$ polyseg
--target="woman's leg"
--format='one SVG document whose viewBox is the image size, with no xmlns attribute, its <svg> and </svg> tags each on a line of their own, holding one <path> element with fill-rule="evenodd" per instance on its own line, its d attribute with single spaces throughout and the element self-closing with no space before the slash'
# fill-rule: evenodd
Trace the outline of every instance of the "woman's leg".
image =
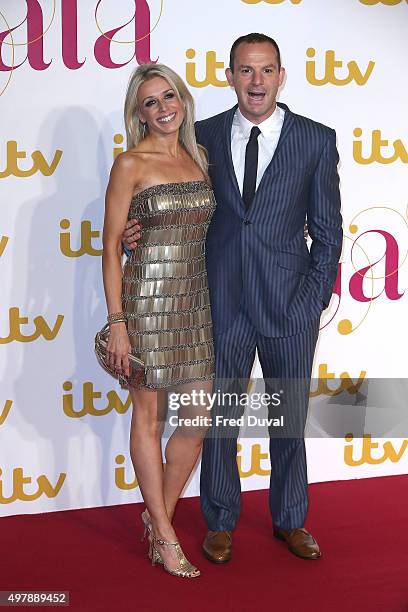
<svg viewBox="0 0 408 612">
<path fill-rule="evenodd" d="M 176 542 L 177 538 L 167 514 L 163 491 L 163 471 L 161 445 L 161 437 L 163 417 L 163 409 L 160 392 L 156 392 L 143 389 L 139 390 L 130 389 L 133 407 L 130 435 L 130 452 L 132 461 L 141 492 L 151 518 L 153 533 L 156 538 L 169 542 Z M 157 549 L 160 553 L 166 566 L 171 570 L 177 569 L 180 563 L 174 547 L 156 545 Z"/>
<path fill-rule="evenodd" d="M 201 451 L 203 439 L 208 428 L 211 412 L 206 408 L 209 406 L 208 395 L 212 393 L 213 381 L 197 381 L 193 383 L 178 386 L 174 391 L 178 394 L 188 394 L 191 399 L 189 405 L 180 406 L 178 410 L 178 417 L 192 419 L 196 417 L 202 418 L 200 424 L 194 425 L 178 425 L 168 442 L 165 451 L 166 463 L 164 477 L 164 499 L 168 517 L 172 520 L 177 502 L 186 483 L 197 461 Z M 193 403 L 194 397 L 198 401 L 198 406 Z"/>
</svg>

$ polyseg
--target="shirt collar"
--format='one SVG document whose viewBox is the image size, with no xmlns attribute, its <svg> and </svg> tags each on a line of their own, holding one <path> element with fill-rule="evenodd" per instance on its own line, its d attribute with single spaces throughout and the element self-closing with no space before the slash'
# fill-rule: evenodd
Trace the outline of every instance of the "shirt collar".
<svg viewBox="0 0 408 612">
<path fill-rule="evenodd" d="M 275 132 L 281 129 L 283 122 L 285 111 L 280 107 L 277 104 L 272 115 L 258 125 L 259 128 L 263 136 L 267 138 L 271 136 Z M 234 117 L 234 124 L 238 127 L 245 138 L 249 140 L 251 129 L 256 125 L 243 116 L 239 108 L 237 108 Z"/>
</svg>

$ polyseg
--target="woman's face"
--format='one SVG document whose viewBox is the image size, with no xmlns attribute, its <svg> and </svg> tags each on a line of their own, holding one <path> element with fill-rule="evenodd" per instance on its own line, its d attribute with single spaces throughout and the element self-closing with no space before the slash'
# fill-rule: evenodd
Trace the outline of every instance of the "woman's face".
<svg viewBox="0 0 408 612">
<path fill-rule="evenodd" d="M 185 111 L 184 106 L 165 78 L 157 76 L 145 82 L 139 87 L 137 98 L 139 107 L 139 116 L 142 122 L 146 122 L 149 129 L 150 133 L 170 134 L 178 130 L 183 122 L 185 115 Z"/>
</svg>

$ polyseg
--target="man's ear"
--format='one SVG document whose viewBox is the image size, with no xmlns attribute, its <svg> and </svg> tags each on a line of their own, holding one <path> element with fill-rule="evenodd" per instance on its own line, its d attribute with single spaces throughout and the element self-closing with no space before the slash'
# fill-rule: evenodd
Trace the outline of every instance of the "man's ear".
<svg viewBox="0 0 408 612">
<path fill-rule="evenodd" d="M 234 87 L 234 80 L 233 73 L 229 67 L 225 70 L 225 74 L 228 82 L 231 87 Z"/>
<path fill-rule="evenodd" d="M 280 68 L 279 81 L 279 86 L 281 86 L 284 80 L 286 74 L 285 70 L 286 69 L 282 67 Z"/>
</svg>

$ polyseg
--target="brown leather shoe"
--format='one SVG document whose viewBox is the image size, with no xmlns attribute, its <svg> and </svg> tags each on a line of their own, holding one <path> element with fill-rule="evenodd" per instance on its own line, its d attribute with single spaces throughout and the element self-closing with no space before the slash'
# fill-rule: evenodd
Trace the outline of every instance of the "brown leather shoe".
<svg viewBox="0 0 408 612">
<path fill-rule="evenodd" d="M 204 555 L 208 560 L 214 563 L 226 563 L 231 559 L 232 553 L 232 536 L 231 531 L 208 531 L 207 533 L 202 547 Z"/>
<path fill-rule="evenodd" d="M 317 559 L 322 556 L 320 549 L 316 541 L 310 533 L 305 528 L 296 528 L 288 530 L 284 530 L 274 526 L 273 534 L 276 538 L 287 542 L 289 550 L 294 554 L 304 559 Z"/>
</svg>

